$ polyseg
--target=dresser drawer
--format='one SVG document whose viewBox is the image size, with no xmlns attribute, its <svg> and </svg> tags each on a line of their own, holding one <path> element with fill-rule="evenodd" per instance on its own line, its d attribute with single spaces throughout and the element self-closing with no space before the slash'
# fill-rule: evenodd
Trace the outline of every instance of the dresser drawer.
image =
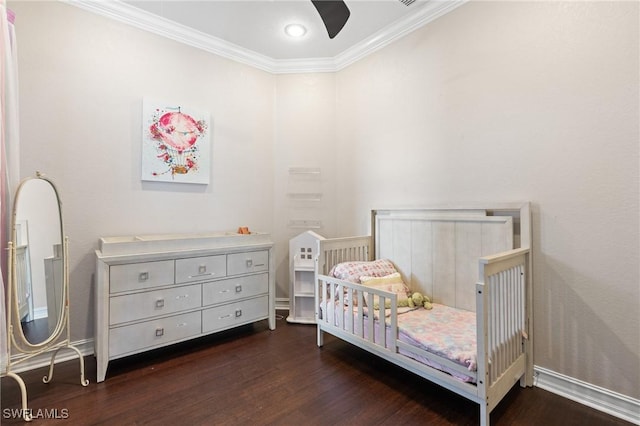
<svg viewBox="0 0 640 426">
<path fill-rule="evenodd" d="M 264 250 L 265 251 L 259 251 L 239 253 L 229 254 L 227 257 L 227 271 L 228 275 L 235 275 L 256 272 L 268 271 L 269 262 L 268 251 Z"/>
<path fill-rule="evenodd" d="M 265 294 L 265 296 L 237 302 L 208 309 L 202 310 L 202 317 L 203 333 L 211 332 L 229 328 L 262 319 L 268 317 L 268 298 Z"/>
<path fill-rule="evenodd" d="M 121 327 L 112 328 L 109 332 L 109 356 L 114 357 L 161 345 L 195 336 L 201 334 L 201 311 L 174 316 Z"/>
<path fill-rule="evenodd" d="M 136 290 L 166 285 L 170 285 L 174 283 L 174 260 L 161 261 L 109 266 L 109 276 L 110 293 L 116 293 L 126 291 Z"/>
<path fill-rule="evenodd" d="M 222 280 L 203 284 L 202 291 L 202 296 L 203 306 L 216 304 L 233 300 L 264 294 L 268 292 L 268 274 L 252 275 Z"/>
<path fill-rule="evenodd" d="M 176 260 L 176 282 L 181 283 L 199 281 L 215 278 L 224 277 L 226 274 L 226 255 L 216 255 L 214 256 L 196 257 Z"/>
<path fill-rule="evenodd" d="M 132 294 L 111 297 L 110 302 L 110 325 L 154 317 L 161 315 L 170 314 L 190 309 L 201 307 L 201 284 L 177 287 Z"/>
</svg>

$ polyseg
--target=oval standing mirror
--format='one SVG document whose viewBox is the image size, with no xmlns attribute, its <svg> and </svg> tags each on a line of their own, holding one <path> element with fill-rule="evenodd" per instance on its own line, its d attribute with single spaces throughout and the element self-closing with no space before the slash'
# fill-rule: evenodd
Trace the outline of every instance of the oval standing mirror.
<svg viewBox="0 0 640 426">
<path fill-rule="evenodd" d="M 52 350 L 48 375 L 43 377 L 43 383 L 49 383 L 52 379 L 56 356 L 61 349 L 72 349 L 78 357 L 80 365 L 80 381 L 82 386 L 87 386 L 89 382 L 84 378 L 84 360 L 80 351 L 70 343 L 68 289 L 68 240 L 64 235 L 60 199 L 55 185 L 38 172 L 36 177 L 24 180 L 19 186 L 14 199 L 11 233 L 11 241 L 7 244 L 10 258 L 7 312 L 9 354 L 5 371 L 0 374 L 14 378 L 21 388 L 22 404 L 22 416 L 26 422 L 33 418 L 27 404 L 26 384 L 14 369 L 16 365 Z M 13 355 L 27 354 L 15 359 Z"/>
<path fill-rule="evenodd" d="M 15 270 L 14 277 L 15 287 L 14 324 L 20 326 L 13 332 L 28 346 L 43 345 L 57 337 L 57 330 L 62 328 L 64 292 L 65 262 L 63 244 L 63 229 L 60 202 L 56 188 L 51 181 L 38 175 L 38 177 L 24 180 L 19 187 L 14 201 L 12 239 L 15 249 Z"/>
</svg>

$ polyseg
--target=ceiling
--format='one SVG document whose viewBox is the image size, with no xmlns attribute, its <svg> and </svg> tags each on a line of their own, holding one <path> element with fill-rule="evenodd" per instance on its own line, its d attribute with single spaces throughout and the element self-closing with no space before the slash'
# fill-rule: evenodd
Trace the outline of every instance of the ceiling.
<svg viewBox="0 0 640 426">
<path fill-rule="evenodd" d="M 417 0 L 407 6 L 400 0 L 345 0 L 351 14 L 344 28 L 334 39 L 330 39 L 318 13 L 310 0 L 118 0 L 102 1 L 80 0 L 70 2 L 75 5 L 215 53 L 273 72 L 335 71 L 463 4 L 467 0 Z M 284 26 L 290 23 L 304 24 L 308 31 L 302 38 L 292 38 L 284 33 Z"/>
</svg>

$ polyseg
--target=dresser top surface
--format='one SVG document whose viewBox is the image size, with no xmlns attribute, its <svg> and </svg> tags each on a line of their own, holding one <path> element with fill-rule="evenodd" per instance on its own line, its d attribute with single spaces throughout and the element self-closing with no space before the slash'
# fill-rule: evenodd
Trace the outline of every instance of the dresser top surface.
<svg viewBox="0 0 640 426">
<path fill-rule="evenodd" d="M 128 256 L 161 253 L 189 251 L 201 251 L 250 246 L 268 246 L 273 244 L 269 234 L 263 233 L 240 234 L 233 232 L 226 232 L 210 232 L 190 234 L 164 234 L 103 237 L 99 239 L 99 247 L 95 254 L 100 258 Z"/>
</svg>

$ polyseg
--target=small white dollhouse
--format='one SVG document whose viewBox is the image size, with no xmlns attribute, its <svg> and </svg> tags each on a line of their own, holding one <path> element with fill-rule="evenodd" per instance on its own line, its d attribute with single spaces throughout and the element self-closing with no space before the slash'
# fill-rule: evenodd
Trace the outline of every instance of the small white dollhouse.
<svg viewBox="0 0 640 426">
<path fill-rule="evenodd" d="M 314 277 L 315 261 L 317 253 L 317 240 L 324 240 L 324 237 L 312 231 L 306 231 L 289 240 L 290 281 L 289 302 L 289 314 L 287 321 L 293 323 L 298 323 L 315 324 L 314 296 Z"/>
</svg>

